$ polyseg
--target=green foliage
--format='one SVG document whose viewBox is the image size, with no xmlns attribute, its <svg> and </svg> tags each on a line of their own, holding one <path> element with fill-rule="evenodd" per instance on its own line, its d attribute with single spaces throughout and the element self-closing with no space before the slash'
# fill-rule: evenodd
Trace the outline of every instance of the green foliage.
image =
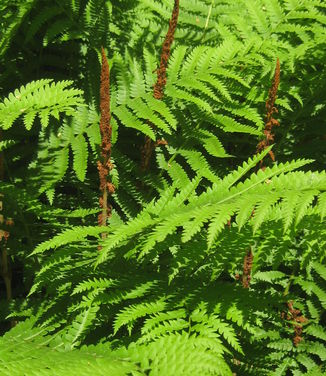
<svg viewBox="0 0 326 376">
<path fill-rule="evenodd" d="M 72 114 L 74 107 L 83 102 L 81 97 L 82 91 L 75 89 L 67 88 L 73 83 L 70 81 L 64 81 L 55 83 L 50 79 L 32 82 L 10 94 L 0 105 L 0 121 L 3 129 L 7 129 L 11 127 L 14 121 L 24 113 L 24 124 L 27 130 L 30 130 L 36 115 L 40 118 L 41 124 L 45 129 L 48 125 L 50 115 L 58 119 L 61 111 L 67 114 Z"/>
<path fill-rule="evenodd" d="M 6 0 L 1 3 L 0 10 L 0 25 L 2 32 L 0 40 L 0 55 L 3 55 L 6 51 L 16 32 L 20 25 L 31 9 L 33 5 L 33 0 L 21 1 L 16 1 Z"/>
<path fill-rule="evenodd" d="M 18 325 L 18 326 L 1 338 L 1 368 L 4 375 L 42 374 L 53 375 L 72 375 L 77 372 L 81 375 L 87 375 L 91 372 L 94 375 L 102 375 L 107 374 L 122 375 L 131 374 L 131 372 L 136 372 L 140 375 L 144 373 L 138 373 L 138 367 L 126 359 L 125 360 L 112 353 L 109 347 L 99 346 L 97 349 L 92 346 L 76 351 L 70 351 L 62 348 L 62 343 L 59 337 L 53 337 L 47 336 L 47 330 L 44 328 L 32 329 L 32 322 L 27 321 Z"/>
<path fill-rule="evenodd" d="M 0 367 L 4 375 L 156 375 L 323 375 L 326 371 L 326 266 L 326 236 L 325 111 L 326 7 L 322 1 L 300 0 L 202 0 L 184 0 L 180 2 L 179 17 L 167 69 L 163 100 L 153 98 L 153 89 L 173 2 L 153 0 L 121 1 L 74 0 L 54 1 L 3 1 L 0 6 L 0 69 L 0 168 L 1 218 L 0 271 L 4 281 L 11 280 L 12 298 L 5 301 L 5 285 L 1 284 L 0 321 Z M 101 52 L 102 45 L 109 56 L 112 166 L 110 179 L 116 190 L 108 198 L 112 209 L 107 226 L 98 227 L 97 216 L 100 212 L 97 162 L 101 160 L 100 107 L 99 99 Z M 256 154 L 257 144 L 269 135 L 265 128 L 265 105 L 278 57 L 281 73 L 274 114 L 281 126 L 274 129 L 275 144 Z M 149 137 L 155 145 L 147 171 L 141 168 L 144 137 Z M 5 271 L 3 257 L 9 262 L 10 274 Z M 277 161 L 268 159 L 272 148 Z"/>
</svg>

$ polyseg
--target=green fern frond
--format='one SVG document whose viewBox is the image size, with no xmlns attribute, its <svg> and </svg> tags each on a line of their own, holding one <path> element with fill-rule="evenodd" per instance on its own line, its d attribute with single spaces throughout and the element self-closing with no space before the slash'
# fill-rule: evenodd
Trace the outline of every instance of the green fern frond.
<svg viewBox="0 0 326 376">
<path fill-rule="evenodd" d="M 105 289 L 116 285 L 116 281 L 112 279 L 107 279 L 102 278 L 98 279 L 94 278 L 93 280 L 86 280 L 78 284 L 75 288 L 72 293 L 72 295 L 81 293 L 95 289 Z"/>
<path fill-rule="evenodd" d="M 72 84 L 72 81 L 68 81 L 54 82 L 50 79 L 43 79 L 45 80 L 33 81 L 10 94 L 0 105 L 0 123 L 3 129 L 7 129 L 11 127 L 14 121 L 18 118 L 23 115 L 26 129 L 31 129 L 35 116 L 39 115 L 43 128 L 48 125 L 50 115 L 58 119 L 61 111 L 72 116 L 74 108 L 84 103 L 81 96 L 83 92 L 79 89 L 69 88 Z"/>
<path fill-rule="evenodd" d="M 256 272 L 253 277 L 255 280 L 262 281 L 270 283 L 273 283 L 278 280 L 281 280 L 286 277 L 286 273 L 285 275 L 283 272 L 275 270 L 272 271 Z"/>
<path fill-rule="evenodd" d="M 326 267 L 318 262 L 316 260 L 312 265 L 314 270 L 317 272 L 320 277 L 326 281 Z"/>
<path fill-rule="evenodd" d="M 184 309 L 178 309 L 178 310 L 162 312 L 158 312 L 151 315 L 152 316 L 146 319 L 142 328 L 142 335 L 151 334 L 153 333 L 153 330 L 156 326 L 161 324 L 161 322 L 164 322 L 172 320 L 185 319 L 186 317 L 186 313 Z M 154 334 L 155 337 L 158 334 Z M 187 325 L 188 327 L 188 323 L 186 320 Z M 142 341 L 144 340 L 143 338 Z"/>
<path fill-rule="evenodd" d="M 144 231 L 148 225 L 152 227 L 151 233 L 143 247 L 142 254 L 146 254 L 158 242 L 162 242 L 169 234 L 173 234 L 178 227 L 191 228 L 191 233 L 195 234 L 205 222 L 211 223 L 215 216 L 214 226 L 210 224 L 210 244 L 221 231 L 223 226 L 234 212 L 238 215 L 242 212 L 242 205 L 248 197 L 256 207 L 252 222 L 254 231 L 258 229 L 264 221 L 268 221 L 272 207 L 285 199 L 291 186 L 295 187 L 299 177 L 303 176 L 303 172 L 293 173 L 289 172 L 304 165 L 310 161 L 298 161 L 276 165 L 252 175 L 245 181 L 229 189 L 225 188 L 234 182 L 234 178 L 225 180 L 220 183 L 215 183 L 212 188 L 197 197 L 192 197 L 188 206 L 183 203 L 190 197 L 183 193 L 173 198 L 160 214 L 156 212 L 154 217 L 148 216 L 148 210 L 115 233 L 109 236 L 109 246 L 105 246 L 98 260 L 104 260 L 108 251 L 119 244 L 122 240 L 134 235 L 138 232 Z M 315 189 L 323 186 L 325 178 L 323 174 L 314 176 L 314 185 L 308 172 L 305 183 L 300 180 L 300 188 L 296 190 L 301 192 L 309 188 Z M 229 205 L 227 215 L 222 217 L 216 216 L 225 205 Z M 283 219 L 289 221 L 288 211 L 278 211 L 278 215 Z M 236 180 L 252 165 L 248 164 L 236 175 Z M 197 227 L 192 227 L 193 219 L 200 217 Z M 242 218 L 248 217 L 248 206 L 245 206 L 246 215 Z M 201 215 L 204 209 L 207 217 Z M 184 201 L 180 201 L 180 197 L 184 197 Z M 272 183 L 268 181 L 273 178 Z"/>
<path fill-rule="evenodd" d="M 43 7 L 40 13 L 34 17 L 33 18 L 33 22 L 29 27 L 26 34 L 25 41 L 26 43 L 30 41 L 39 30 L 41 26 L 48 22 L 54 17 L 61 14 L 63 9 L 59 9 L 61 8 L 54 4 L 52 5 L 47 7 Z"/>
<path fill-rule="evenodd" d="M 77 177 L 80 181 L 84 181 L 86 174 L 87 164 L 88 154 L 88 150 L 87 143 L 83 135 L 79 135 L 72 140 L 71 145 L 73 153 L 74 158 L 73 159 L 73 164 L 74 170 L 76 173 Z"/>
<path fill-rule="evenodd" d="M 248 125 L 242 124 L 234 119 L 234 118 L 224 115 L 217 114 L 212 116 L 215 125 L 221 128 L 226 132 L 230 132 L 231 133 L 235 132 L 244 133 L 248 133 L 254 135 L 260 135 L 261 132 L 253 127 Z"/>
<path fill-rule="evenodd" d="M 317 297 L 319 302 L 324 309 L 325 309 L 326 305 L 326 292 L 316 283 L 312 281 L 304 280 L 299 277 L 295 277 L 295 282 L 300 285 L 305 292 L 309 295 L 313 294 Z"/>
<path fill-rule="evenodd" d="M 306 333 L 313 336 L 318 339 L 326 341 L 326 332 L 323 326 L 314 324 L 310 325 L 305 328 L 305 333 Z"/>
<path fill-rule="evenodd" d="M 207 233 L 207 242 L 208 248 L 211 248 L 217 238 L 219 233 L 224 229 L 227 222 L 231 220 L 231 216 L 232 216 L 234 212 L 234 208 L 233 205 L 228 204 L 224 205 L 222 204 L 219 209 L 218 213 L 215 212 L 213 217 L 210 222 Z"/>
<path fill-rule="evenodd" d="M 33 5 L 33 1 L 28 0 L 26 1 L 18 1 L 12 4 L 11 0 L 6 0 L 1 3 L 0 10 L 1 19 L 0 22 L 0 26 L 2 31 L 0 39 L 0 56 L 3 56 L 7 50 L 13 37 L 18 30 L 24 19 L 30 11 Z"/>
<path fill-rule="evenodd" d="M 68 329 L 64 334 L 64 342 L 65 346 L 69 346 L 71 350 L 72 349 L 80 344 L 82 337 L 84 336 L 88 329 L 93 323 L 96 318 L 96 315 L 99 308 L 97 307 L 89 307 L 89 308 L 78 314 L 68 328 Z"/>
<path fill-rule="evenodd" d="M 151 109 L 159 114 L 169 125 L 172 129 L 176 129 L 177 123 L 177 121 L 174 114 L 164 102 L 156 99 L 151 95 L 147 94 L 145 94 L 143 98 L 144 98 L 148 105 Z"/>
<path fill-rule="evenodd" d="M 124 126 L 136 129 L 149 137 L 153 140 L 155 141 L 156 138 L 154 133 L 152 129 L 145 121 L 141 121 L 135 116 L 133 112 L 132 112 L 126 107 L 125 107 L 119 106 L 121 107 L 113 108 L 112 110 L 113 114 L 121 121 Z"/>
<path fill-rule="evenodd" d="M 66 230 L 49 240 L 38 245 L 32 253 L 31 256 L 37 254 L 45 252 L 47 250 L 53 249 L 63 245 L 69 244 L 72 242 L 77 242 L 82 241 L 88 236 L 99 237 L 97 236 L 104 231 L 100 227 L 90 226 L 86 227 L 79 226 L 81 227 L 75 227 L 71 229 Z"/>
<path fill-rule="evenodd" d="M 93 346 L 71 351 L 63 349 L 58 342 L 56 336 L 47 336 L 47 331 L 43 328 L 32 328 L 30 320 L 16 326 L 14 330 L 8 332 L 5 336 L 0 338 L 0 364 L 3 375 L 9 376 L 10 375 L 17 376 L 25 374 L 42 374 L 62 376 L 67 375 L 72 375 L 77 372 L 79 375 L 84 376 L 91 374 L 97 376 L 103 375 L 103 372 L 119 376 L 123 376 L 131 372 L 136 372 L 135 374 L 141 375 L 139 368 L 133 363 L 114 354 L 110 349 L 108 345 L 100 346 L 97 348 Z"/>
<path fill-rule="evenodd" d="M 132 305 L 124 309 L 117 314 L 114 323 L 114 333 L 117 333 L 119 329 L 123 326 L 128 326 L 129 336 L 132 329 L 135 321 L 140 318 L 145 317 L 148 315 L 156 313 L 163 311 L 166 307 L 166 303 L 163 299 L 156 302 L 140 303 L 141 304 Z"/>
<path fill-rule="evenodd" d="M 260 162 L 268 153 L 272 148 L 272 146 L 270 146 L 260 153 L 250 158 L 246 161 L 234 171 L 230 173 L 225 177 L 223 179 L 223 186 L 224 186 L 228 189 L 230 188 L 244 176 Z"/>
<path fill-rule="evenodd" d="M 152 109 L 140 98 L 136 98 L 136 99 L 131 100 L 128 102 L 128 106 L 137 116 L 139 118 L 150 121 L 153 124 L 159 129 L 163 130 L 166 134 L 171 134 L 171 131 L 169 127 L 160 117 L 156 115 Z"/>
<path fill-rule="evenodd" d="M 180 334 L 174 334 L 162 337 L 147 345 L 140 345 L 134 344 L 121 354 L 129 354 L 134 362 L 140 362 L 142 369 L 150 369 L 153 374 L 163 374 L 169 376 L 180 374 L 179 375 L 191 376 L 194 373 L 199 373 L 204 376 L 212 374 L 227 376 L 231 376 L 232 372 L 221 356 L 221 349 L 206 338 L 203 336 L 190 336 L 184 332 Z M 192 359 L 192 362 L 187 362 L 186 359 Z"/>
</svg>

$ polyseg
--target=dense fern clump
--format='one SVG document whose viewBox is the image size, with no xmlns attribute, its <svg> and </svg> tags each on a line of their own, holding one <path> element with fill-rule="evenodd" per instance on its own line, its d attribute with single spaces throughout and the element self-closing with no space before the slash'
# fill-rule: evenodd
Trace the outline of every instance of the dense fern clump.
<svg viewBox="0 0 326 376">
<path fill-rule="evenodd" d="M 100 1 L 96 0 L 32 1 L 3 1 L 0 6 L 0 140 L 0 373 L 6 375 L 149 375 L 154 376 L 231 375 L 324 375 L 326 371 L 326 229 L 325 67 L 326 7 L 322 0 L 138 0 Z"/>
</svg>

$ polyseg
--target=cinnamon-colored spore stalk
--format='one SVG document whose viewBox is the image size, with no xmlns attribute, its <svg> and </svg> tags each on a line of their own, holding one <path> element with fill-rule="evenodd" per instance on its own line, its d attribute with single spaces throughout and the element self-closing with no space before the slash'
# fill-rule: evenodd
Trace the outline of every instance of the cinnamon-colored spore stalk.
<svg viewBox="0 0 326 376">
<path fill-rule="evenodd" d="M 251 273 L 253 262 L 253 254 L 251 250 L 248 250 L 244 258 L 243 270 L 242 279 L 242 284 L 244 288 L 249 288 L 250 284 L 251 277 Z"/>
<path fill-rule="evenodd" d="M 304 316 L 302 314 L 300 310 L 299 309 L 295 309 L 293 305 L 294 305 L 293 301 L 288 301 L 287 303 L 288 311 L 286 315 L 283 311 L 282 315 L 282 318 L 293 322 L 294 335 L 293 338 L 293 343 L 296 348 L 303 339 L 303 324 L 307 323 L 308 319 Z"/>
<path fill-rule="evenodd" d="M 179 11 L 179 0 L 175 0 L 171 18 L 169 22 L 169 27 L 163 44 L 162 49 L 159 68 L 156 70 L 157 74 L 157 80 L 154 86 L 153 93 L 154 98 L 159 100 L 163 98 L 164 93 L 164 89 L 166 85 L 166 72 L 170 55 L 171 48 L 174 38 L 175 31 L 177 26 Z M 153 142 L 149 136 L 145 136 L 145 140 L 141 155 L 141 168 L 144 172 L 148 169 L 151 157 L 154 150 L 157 145 L 167 144 L 160 140 L 156 143 Z M 154 125 L 150 123 L 151 127 L 154 128 Z"/>
<path fill-rule="evenodd" d="M 162 48 L 161 58 L 160 62 L 160 66 L 157 70 L 157 81 L 154 86 L 154 98 L 158 99 L 162 99 L 164 92 L 164 88 L 166 84 L 166 70 L 168 65 L 168 61 L 170 56 L 171 46 L 173 42 L 178 19 L 179 11 L 179 0 L 175 0 L 173 9 L 172 16 L 169 22 L 169 28 L 164 41 Z"/>
<path fill-rule="evenodd" d="M 101 196 L 99 201 L 102 211 L 98 217 L 98 222 L 99 226 L 107 226 L 107 220 L 111 215 L 112 208 L 108 203 L 108 196 L 113 194 L 115 189 L 113 184 L 109 180 L 109 174 L 113 167 L 111 160 L 111 149 L 112 147 L 111 142 L 112 134 L 110 104 L 110 75 L 108 62 L 103 47 L 101 51 L 102 57 L 101 82 L 100 87 L 100 107 L 101 115 L 100 122 L 101 144 L 101 160 L 97 161 L 97 166 L 99 173 L 100 186 Z M 103 233 L 101 238 L 105 238 L 105 233 Z"/>
<path fill-rule="evenodd" d="M 267 148 L 274 140 L 274 135 L 272 131 L 273 126 L 280 126 L 279 122 L 273 117 L 274 114 L 279 112 L 275 106 L 275 102 L 277 97 L 277 93 L 280 81 L 280 63 L 278 57 L 277 59 L 276 66 L 273 80 L 272 85 L 269 91 L 268 98 L 266 102 L 266 110 L 265 125 L 264 134 L 265 138 L 257 144 L 257 153 L 261 152 Z M 270 150 L 269 154 L 272 160 L 275 161 L 274 153 Z"/>
</svg>

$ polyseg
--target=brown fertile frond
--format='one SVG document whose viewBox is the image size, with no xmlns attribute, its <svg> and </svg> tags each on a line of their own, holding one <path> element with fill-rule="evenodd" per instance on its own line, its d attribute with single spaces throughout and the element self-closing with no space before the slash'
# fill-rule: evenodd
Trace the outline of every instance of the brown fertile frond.
<svg viewBox="0 0 326 376">
<path fill-rule="evenodd" d="M 293 301 L 289 301 L 288 303 L 287 301 L 288 311 L 286 315 L 283 311 L 281 316 L 282 318 L 292 322 L 292 323 L 294 330 L 293 344 L 297 347 L 298 345 L 303 339 L 302 335 L 303 331 L 303 324 L 307 323 L 308 319 L 304 316 L 302 314 L 300 310 L 299 309 L 295 309 L 293 305 Z"/>
<path fill-rule="evenodd" d="M 166 77 L 166 72 L 170 55 L 171 48 L 174 38 L 175 31 L 177 26 L 179 11 L 179 0 L 175 0 L 171 18 L 169 22 L 169 27 L 163 43 L 159 68 L 156 70 L 157 74 L 157 80 L 154 86 L 153 93 L 154 98 L 159 100 L 163 98 L 165 85 L 167 80 Z M 144 145 L 141 152 L 141 168 L 144 172 L 148 169 L 151 157 L 154 150 L 156 146 L 166 144 L 166 142 L 160 142 L 155 143 L 146 135 Z M 153 124 L 149 122 L 150 126 L 154 128 Z"/>
<path fill-rule="evenodd" d="M 146 171 L 148 169 L 152 153 L 155 147 L 155 145 L 151 138 L 147 136 L 145 136 L 145 139 L 144 144 L 141 150 L 141 167 L 142 171 Z"/>
<path fill-rule="evenodd" d="M 10 266 L 10 257 L 7 252 L 7 242 L 10 236 L 9 228 L 14 226 L 14 222 L 12 218 L 6 218 L 6 220 L 2 214 L 0 214 L 0 225 L 5 228 L 0 230 L 0 274 L 4 281 L 6 289 L 7 299 L 9 302 L 12 298 L 12 272 Z M 3 195 L 0 193 L 0 211 L 2 211 L 3 202 L 2 199 Z M 0 170 L 1 177 L 3 177 L 3 171 Z M 12 320 L 11 324 L 14 325 L 14 323 Z"/>
<path fill-rule="evenodd" d="M 273 81 L 272 86 L 269 91 L 269 94 L 268 99 L 266 103 L 267 117 L 272 115 L 274 111 L 274 107 L 277 95 L 278 88 L 280 81 L 280 65 L 279 58 L 277 58 L 276 66 Z"/>
<path fill-rule="evenodd" d="M 244 288 L 249 288 L 251 277 L 251 273 L 253 262 L 253 254 L 251 250 L 251 248 L 246 254 L 244 258 L 243 269 L 242 280 L 242 284 Z"/>
<path fill-rule="evenodd" d="M 161 58 L 160 62 L 160 66 L 157 70 L 157 80 L 154 86 L 154 98 L 158 99 L 162 99 L 164 92 L 164 88 L 166 84 L 166 70 L 168 65 L 168 61 L 170 56 L 171 46 L 173 42 L 178 19 L 179 11 L 179 0 L 175 0 L 173 9 L 172 16 L 169 22 L 169 27 L 162 48 Z"/>
<path fill-rule="evenodd" d="M 108 194 L 112 195 L 114 192 L 114 185 L 108 181 L 109 172 L 114 168 L 111 162 L 111 150 L 112 146 L 111 142 L 112 134 L 110 104 L 110 77 L 109 66 L 103 46 L 101 52 L 102 58 L 101 80 L 100 89 L 100 107 L 101 115 L 100 122 L 101 144 L 101 160 L 97 161 L 97 166 L 99 173 L 101 196 L 99 201 L 102 211 L 98 217 L 98 224 L 101 226 L 106 226 L 107 220 L 111 215 L 112 208 L 108 203 Z M 102 234 L 102 238 L 104 238 L 106 234 Z"/>
<path fill-rule="evenodd" d="M 269 91 L 268 98 L 266 102 L 266 110 L 265 125 L 264 134 L 265 138 L 257 144 L 257 153 L 261 152 L 269 146 L 274 140 L 274 135 L 272 131 L 273 126 L 280 126 L 279 122 L 275 119 L 274 120 L 273 114 L 279 112 L 275 106 L 275 102 L 277 97 L 277 93 L 280 81 L 280 65 L 279 58 L 277 58 L 276 66 L 273 80 L 272 85 Z M 269 154 L 272 160 L 275 161 L 274 153 L 270 150 Z"/>
</svg>

